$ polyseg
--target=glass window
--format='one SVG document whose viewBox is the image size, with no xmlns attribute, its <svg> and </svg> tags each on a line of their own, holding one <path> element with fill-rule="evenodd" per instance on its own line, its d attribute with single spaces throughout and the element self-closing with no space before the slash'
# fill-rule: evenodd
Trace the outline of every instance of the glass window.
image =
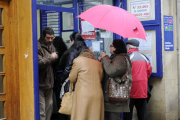
<svg viewBox="0 0 180 120">
<path fill-rule="evenodd" d="M 70 8 L 74 7 L 73 6 L 72 3 L 73 5 L 73 0 L 36 0 L 37 2 L 37 4 L 52 5 L 55 6 L 60 6 Z M 69 6 L 70 5 L 64 6 L 61 5 L 67 5 L 65 4 L 72 4 Z"/>
<path fill-rule="evenodd" d="M 0 76 L 0 93 L 3 93 L 4 91 L 3 82 L 4 84 L 3 79 L 5 77 L 2 76 Z"/>
<path fill-rule="evenodd" d="M 0 46 L 3 46 L 3 42 L 2 35 L 3 30 L 1 28 L 0 31 Z"/>
<path fill-rule="evenodd" d="M 103 0 L 79 0 L 79 3 L 83 3 L 90 4 L 93 6 L 102 4 L 103 2 Z M 110 0 L 110 1 L 111 1 L 112 0 Z"/>
<path fill-rule="evenodd" d="M 63 26 L 63 30 L 73 30 L 74 28 L 74 20 L 73 13 L 63 12 L 62 11 L 62 16 Z"/>
<path fill-rule="evenodd" d="M 100 41 L 101 45 L 100 43 L 101 53 L 103 48 L 103 51 L 106 51 L 107 54 L 110 55 L 110 49 L 109 47 L 113 40 L 113 34 L 110 32 L 105 30 L 104 29 L 102 33 L 100 29 L 100 32 L 97 28 L 95 29 L 96 33 L 96 39 L 91 41 Z M 79 0 L 78 9 L 79 13 L 78 11 L 79 15 L 80 13 L 85 11 L 92 7 L 94 7 L 94 6 L 102 4 L 113 5 L 113 0 Z M 81 26 L 80 24 L 79 26 L 80 30 L 78 31 L 81 31 Z M 105 37 L 103 36 L 107 35 L 110 37 Z M 79 21 L 79 22 L 81 25 L 82 21 Z M 98 57 L 98 55 L 100 53 L 96 53 Z M 88 40 L 92 40 L 90 39 L 85 39 Z"/>
<path fill-rule="evenodd" d="M 0 25 L 2 25 L 2 9 L 0 9 Z"/>
<path fill-rule="evenodd" d="M 79 0 L 79 3 L 83 3 L 90 4 L 95 6 L 96 5 L 105 4 L 109 5 L 113 5 L 113 0 Z"/>
<path fill-rule="evenodd" d="M 62 32 L 62 37 L 68 49 L 69 47 L 70 49 L 70 40 L 69 36 L 74 32 L 72 31 L 68 32 Z"/>
<path fill-rule="evenodd" d="M 41 23 L 40 18 L 41 20 L 40 15 L 40 10 L 37 10 L 37 40 L 40 38 L 41 34 Z"/>
<path fill-rule="evenodd" d="M 61 7 L 72 8 L 73 7 L 73 3 L 69 2 L 71 3 L 65 4 L 61 4 Z"/>
<path fill-rule="evenodd" d="M 0 55 L 0 72 L 3 72 L 3 55 Z"/>
<path fill-rule="evenodd" d="M 55 11 L 50 11 L 43 10 L 39 11 L 41 12 L 40 16 L 41 22 L 41 28 L 40 26 L 42 32 L 44 28 L 47 27 L 51 27 L 54 31 L 54 36 L 57 37 L 55 36 L 60 36 L 60 13 Z"/>
<path fill-rule="evenodd" d="M 0 46 L 3 46 L 2 37 L 2 31 L 4 30 L 0 29 Z M 0 9 L 0 25 L 2 25 L 2 9 Z"/>
<path fill-rule="evenodd" d="M 4 102 L 0 102 L 0 119 L 3 118 L 4 118 Z"/>
<path fill-rule="evenodd" d="M 139 1 L 135 0 L 127 0 L 127 10 L 131 13 L 135 15 L 140 21 L 155 20 L 155 0 L 137 0 Z"/>
</svg>

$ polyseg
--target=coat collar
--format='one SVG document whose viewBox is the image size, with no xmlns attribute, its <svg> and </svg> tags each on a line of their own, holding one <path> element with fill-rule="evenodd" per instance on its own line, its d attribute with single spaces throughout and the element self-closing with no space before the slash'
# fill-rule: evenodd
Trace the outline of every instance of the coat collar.
<svg viewBox="0 0 180 120">
<path fill-rule="evenodd" d="M 127 54 L 125 53 L 121 53 L 119 54 L 113 54 L 109 57 L 112 59 L 116 57 L 117 56 L 127 56 Z"/>
<path fill-rule="evenodd" d="M 53 44 L 52 44 L 48 46 L 46 44 L 39 41 L 42 48 L 46 49 L 49 53 L 54 52 L 55 52 L 53 49 Z"/>
<path fill-rule="evenodd" d="M 80 56 L 87 57 L 88 58 L 95 59 L 96 61 L 96 57 L 92 51 L 88 49 L 83 50 L 80 54 Z"/>
<path fill-rule="evenodd" d="M 134 52 L 139 52 L 139 50 L 137 49 L 130 49 L 128 52 L 128 54 Z"/>
</svg>

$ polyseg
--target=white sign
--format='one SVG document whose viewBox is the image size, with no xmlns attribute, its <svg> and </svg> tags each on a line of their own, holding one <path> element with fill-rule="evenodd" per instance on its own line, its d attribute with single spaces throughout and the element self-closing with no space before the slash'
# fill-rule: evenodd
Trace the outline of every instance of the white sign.
<svg viewBox="0 0 180 120">
<path fill-rule="evenodd" d="M 152 49 L 152 45 L 151 47 L 152 41 L 152 33 L 146 33 L 147 37 L 146 35 L 146 41 L 142 39 L 136 38 L 135 39 L 139 41 L 140 45 L 139 43 L 139 50 L 142 51 L 147 51 Z"/>
<path fill-rule="evenodd" d="M 63 12 L 63 30 L 69 30 L 74 29 L 73 15 L 73 13 Z"/>
<path fill-rule="evenodd" d="M 92 44 L 92 48 L 93 52 L 100 52 L 100 41 L 93 41 Z"/>
<path fill-rule="evenodd" d="M 148 0 L 144 1 L 136 1 L 130 2 L 130 12 L 136 16 L 136 17 L 141 18 L 147 18 L 151 17 L 151 5 L 149 0 L 147 1 Z"/>
<path fill-rule="evenodd" d="M 81 23 L 82 27 L 82 33 L 86 32 L 93 31 L 95 30 L 93 26 L 92 27 L 92 23 L 91 25 L 90 23 L 86 21 L 82 21 Z"/>
</svg>

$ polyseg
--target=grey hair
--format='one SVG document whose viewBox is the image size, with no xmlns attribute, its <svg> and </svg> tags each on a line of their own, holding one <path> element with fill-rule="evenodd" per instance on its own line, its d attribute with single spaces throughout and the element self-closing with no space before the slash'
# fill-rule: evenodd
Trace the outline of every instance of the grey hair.
<svg viewBox="0 0 180 120">
<path fill-rule="evenodd" d="M 133 49 L 139 49 L 139 47 L 135 46 L 129 44 L 130 48 Z"/>
</svg>

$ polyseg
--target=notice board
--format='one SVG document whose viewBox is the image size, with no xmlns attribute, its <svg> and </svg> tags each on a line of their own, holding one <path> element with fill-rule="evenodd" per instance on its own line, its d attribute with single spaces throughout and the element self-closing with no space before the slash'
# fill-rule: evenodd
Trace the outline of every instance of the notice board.
<svg viewBox="0 0 180 120">
<path fill-rule="evenodd" d="M 43 30 L 45 27 L 51 27 L 54 31 L 54 36 L 57 37 L 55 36 L 60 36 L 60 31 L 61 33 L 60 28 L 60 13 L 58 12 L 53 11 L 41 10 L 40 17 L 41 15 L 41 35 Z"/>
<path fill-rule="evenodd" d="M 164 50 L 167 51 L 174 51 L 174 47 L 173 34 L 173 17 L 172 16 L 168 16 L 164 15 Z"/>
</svg>

